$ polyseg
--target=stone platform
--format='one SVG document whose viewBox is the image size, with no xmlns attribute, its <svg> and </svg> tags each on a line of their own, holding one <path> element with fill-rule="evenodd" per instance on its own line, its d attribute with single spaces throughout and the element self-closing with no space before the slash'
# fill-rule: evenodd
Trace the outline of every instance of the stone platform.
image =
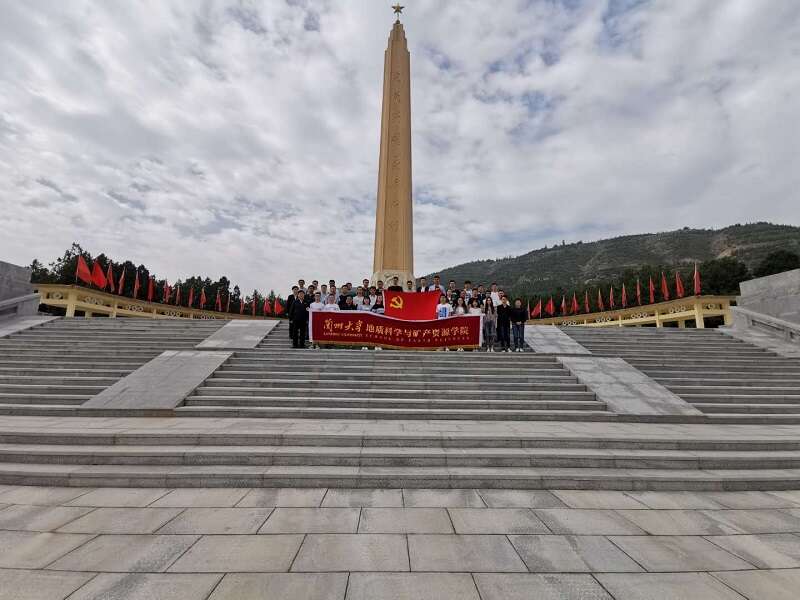
<svg viewBox="0 0 800 600">
<path fill-rule="evenodd" d="M 264 599 L 275 600 L 655 600 L 787 600 L 796 598 L 800 577 L 800 492 L 725 492 L 721 493 L 585 491 L 276 488 L 168 489 L 28 487 L 0 486 L 0 599 L 70 600 L 129 599 L 216 600 Z"/>
</svg>

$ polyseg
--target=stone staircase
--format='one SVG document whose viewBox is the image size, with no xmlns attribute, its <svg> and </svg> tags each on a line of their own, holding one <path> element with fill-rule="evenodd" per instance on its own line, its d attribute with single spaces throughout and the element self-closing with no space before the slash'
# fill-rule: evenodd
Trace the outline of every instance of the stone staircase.
<svg viewBox="0 0 800 600">
<path fill-rule="evenodd" d="M 712 329 L 642 328 L 599 328 L 569 327 L 564 329 L 567 334 L 597 356 L 610 356 L 622 358 L 706 414 L 722 417 L 732 417 L 744 415 L 764 421 L 793 419 L 800 415 L 800 359 L 782 357 L 772 352 L 725 335 Z"/>
<path fill-rule="evenodd" d="M 552 357 L 525 353 L 439 352 L 353 350 L 312 350 L 296 351 L 290 348 L 286 328 L 279 326 L 254 350 L 239 351 L 197 389 L 176 412 L 183 416 L 381 419 L 406 419 L 511 420 L 576 418 L 581 420 L 614 418 L 601 401 Z"/>
<path fill-rule="evenodd" d="M 224 321 L 125 319 L 94 318 L 90 319 L 75 318 L 50 321 L 41 326 L 21 331 L 0 339 L 0 414 L 33 414 L 51 412 L 55 409 L 79 405 L 168 349 L 190 349 L 222 326 Z"/>
<path fill-rule="evenodd" d="M 663 490 L 752 490 L 800 489 L 800 426 L 741 414 L 733 425 L 711 411 L 692 420 L 649 418 L 613 413 L 552 356 L 531 353 L 425 352 L 291 349 L 285 324 L 281 323 L 253 350 L 239 350 L 199 386 L 170 417 L 92 416 L 77 405 L 166 349 L 190 349 L 221 326 L 222 322 L 77 319 L 62 319 L 0 340 L 0 359 L 5 397 L 0 405 L 0 484 L 76 486 L 233 487 L 390 487 Z M 647 331 L 629 329 L 567 331 L 598 354 L 624 357 L 700 407 L 714 402 L 693 400 L 687 387 L 715 395 L 712 375 L 742 381 L 754 370 L 770 382 L 800 370 L 793 363 L 709 331 Z"/>
</svg>

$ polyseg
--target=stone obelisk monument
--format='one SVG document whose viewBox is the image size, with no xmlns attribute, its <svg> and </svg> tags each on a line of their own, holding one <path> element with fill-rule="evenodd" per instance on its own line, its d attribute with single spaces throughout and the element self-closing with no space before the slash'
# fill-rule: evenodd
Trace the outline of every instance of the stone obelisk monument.
<svg viewBox="0 0 800 600">
<path fill-rule="evenodd" d="M 410 91 L 410 59 L 403 27 L 399 19 L 403 7 L 398 4 L 393 7 L 397 17 L 390 34 L 385 57 L 379 168 L 375 235 L 373 284 L 380 279 L 388 283 L 396 275 L 404 287 L 407 280 L 413 280 L 413 242 L 411 152 Z"/>
</svg>

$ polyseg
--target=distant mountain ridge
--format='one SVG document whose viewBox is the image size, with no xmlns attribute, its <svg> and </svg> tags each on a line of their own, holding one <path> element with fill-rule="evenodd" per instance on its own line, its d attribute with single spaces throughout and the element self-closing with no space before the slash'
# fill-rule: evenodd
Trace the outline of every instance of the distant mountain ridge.
<svg viewBox="0 0 800 600">
<path fill-rule="evenodd" d="M 625 269 L 636 269 L 644 265 L 659 265 L 688 268 L 696 262 L 731 256 L 743 261 L 751 271 L 768 253 L 781 249 L 800 254 L 800 227 L 759 222 L 751 224 L 735 225 L 716 230 L 686 228 L 668 232 L 622 236 L 588 243 L 578 242 L 538 249 L 516 257 L 468 262 L 438 271 L 444 282 L 452 278 L 460 283 L 467 279 L 479 284 L 496 282 L 502 287 L 526 294 L 546 293 L 558 288 L 570 289 L 621 277 Z"/>
</svg>

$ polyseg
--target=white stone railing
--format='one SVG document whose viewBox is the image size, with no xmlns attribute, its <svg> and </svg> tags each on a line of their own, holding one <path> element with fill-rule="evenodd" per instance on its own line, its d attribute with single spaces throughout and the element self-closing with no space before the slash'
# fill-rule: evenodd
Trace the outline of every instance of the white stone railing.
<svg viewBox="0 0 800 600">
<path fill-rule="evenodd" d="M 37 312 L 40 299 L 39 294 L 34 293 L 4 300 L 0 300 L 0 319 L 23 315 L 33 315 Z"/>
<path fill-rule="evenodd" d="M 767 330 L 772 333 L 779 335 L 787 341 L 794 343 L 800 343 L 800 324 L 794 323 L 769 315 L 750 310 L 739 306 L 731 307 L 736 324 L 741 319 L 748 326 L 752 326 Z"/>
</svg>

